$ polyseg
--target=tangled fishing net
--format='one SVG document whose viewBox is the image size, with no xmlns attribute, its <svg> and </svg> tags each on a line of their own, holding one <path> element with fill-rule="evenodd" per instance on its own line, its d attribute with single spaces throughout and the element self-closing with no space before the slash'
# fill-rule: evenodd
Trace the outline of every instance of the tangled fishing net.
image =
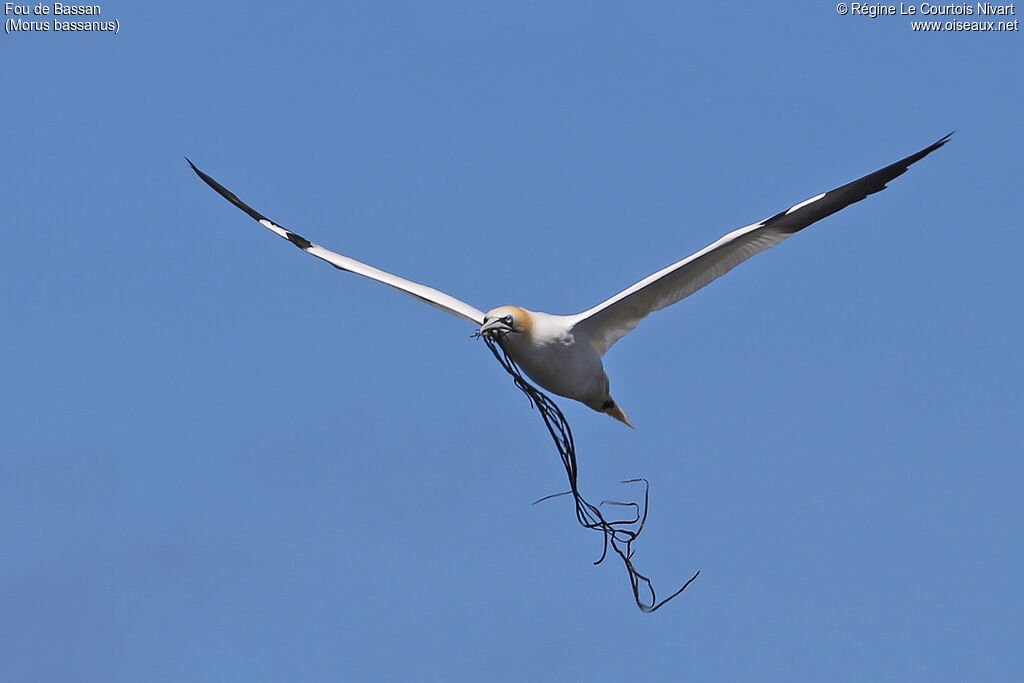
<svg viewBox="0 0 1024 683">
<path fill-rule="evenodd" d="M 542 498 L 538 502 L 570 494 L 574 501 L 577 520 L 584 528 L 600 532 L 603 536 L 603 550 L 595 565 L 600 564 L 609 557 L 609 550 L 619 557 L 627 570 L 634 599 L 640 610 L 650 613 L 655 611 L 684 591 L 700 575 L 699 570 L 675 592 L 662 600 L 658 600 L 651 580 L 636 569 L 632 561 L 634 543 L 644 528 L 648 512 L 649 485 L 646 479 L 640 478 L 627 480 L 622 483 L 642 483 L 644 488 L 643 503 L 605 501 L 601 503 L 631 509 L 633 514 L 627 519 L 607 520 L 599 507 L 587 501 L 578 490 L 578 468 L 572 432 L 560 408 L 546 395 L 527 381 L 516 364 L 492 336 L 480 334 L 497 360 L 513 378 L 516 385 L 528 398 L 532 407 L 537 408 L 560 455 L 568 478 L 570 490 Z"/>
</svg>

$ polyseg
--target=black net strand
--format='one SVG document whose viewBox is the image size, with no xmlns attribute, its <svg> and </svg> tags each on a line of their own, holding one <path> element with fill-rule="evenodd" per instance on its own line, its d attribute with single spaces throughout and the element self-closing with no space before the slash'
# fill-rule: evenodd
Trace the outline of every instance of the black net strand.
<svg viewBox="0 0 1024 683">
<path fill-rule="evenodd" d="M 632 562 L 633 546 L 643 529 L 647 519 L 649 496 L 649 482 L 642 478 L 626 479 L 623 484 L 642 483 L 644 488 L 643 503 L 634 502 L 602 501 L 601 505 L 632 508 L 633 518 L 608 521 L 599 508 L 583 498 L 578 486 L 578 468 L 572 431 L 560 408 L 547 396 L 525 379 L 519 368 L 493 336 L 477 335 L 482 337 L 496 359 L 512 377 L 516 386 L 526 395 L 532 407 L 538 410 L 562 460 L 571 490 L 549 495 L 537 500 L 534 504 L 570 494 L 574 499 L 577 522 L 584 528 L 600 532 L 603 536 L 603 546 L 601 554 L 594 564 L 599 565 L 608 557 L 610 550 L 621 559 L 627 571 L 635 603 L 642 612 L 652 613 L 682 593 L 699 575 L 699 570 L 675 592 L 659 602 L 652 581 L 636 569 Z"/>
</svg>

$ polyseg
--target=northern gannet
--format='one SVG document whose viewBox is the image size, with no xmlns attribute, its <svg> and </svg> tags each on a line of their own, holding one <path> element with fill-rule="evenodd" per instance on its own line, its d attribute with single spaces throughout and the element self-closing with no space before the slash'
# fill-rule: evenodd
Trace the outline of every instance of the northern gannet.
<svg viewBox="0 0 1024 683">
<path fill-rule="evenodd" d="M 479 334 L 492 336 L 531 379 L 548 391 L 580 402 L 633 427 L 626 415 L 610 394 L 609 381 L 601 360 L 604 354 L 647 315 L 682 300 L 752 256 L 774 246 L 800 230 L 886 187 L 887 183 L 904 173 L 909 166 L 946 144 L 952 132 L 926 148 L 869 175 L 799 203 L 771 217 L 729 233 L 703 249 L 652 274 L 592 308 L 574 315 L 554 315 L 514 306 L 500 306 L 485 313 L 451 295 L 392 274 L 320 246 L 266 218 L 186 159 L 196 174 L 212 188 L 265 227 L 302 249 L 339 269 L 363 275 L 403 291 L 435 307 L 479 325 Z"/>
</svg>

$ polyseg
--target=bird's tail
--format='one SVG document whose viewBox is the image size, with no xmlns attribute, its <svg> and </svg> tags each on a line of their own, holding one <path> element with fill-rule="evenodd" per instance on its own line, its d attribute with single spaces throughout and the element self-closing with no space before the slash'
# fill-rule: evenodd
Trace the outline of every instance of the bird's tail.
<svg viewBox="0 0 1024 683">
<path fill-rule="evenodd" d="M 613 402 L 611 406 L 602 411 L 607 414 L 625 424 L 631 428 L 635 428 L 629 420 L 627 416 L 618 404 Z"/>
</svg>

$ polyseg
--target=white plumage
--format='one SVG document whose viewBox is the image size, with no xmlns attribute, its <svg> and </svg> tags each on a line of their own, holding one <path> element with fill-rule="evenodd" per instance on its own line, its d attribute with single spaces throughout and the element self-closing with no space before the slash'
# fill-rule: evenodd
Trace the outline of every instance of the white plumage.
<svg viewBox="0 0 1024 683">
<path fill-rule="evenodd" d="M 654 273 L 594 307 L 574 315 L 555 315 L 532 311 L 515 306 L 504 306 L 484 312 L 439 290 L 396 276 L 315 244 L 269 220 L 189 162 L 190 166 L 208 185 L 267 228 L 311 254 L 343 270 L 363 275 L 398 289 L 440 309 L 479 325 L 481 334 L 496 336 L 505 350 L 530 378 L 549 391 L 581 402 L 595 410 L 606 413 L 629 425 L 629 420 L 611 396 L 601 357 L 620 339 L 649 314 L 680 301 L 754 255 L 769 248 L 815 222 L 885 188 L 887 183 L 905 172 L 909 166 L 945 144 L 951 134 L 920 151 L 882 169 L 833 190 L 815 196 L 769 218 L 734 231 L 692 255 Z"/>
</svg>

